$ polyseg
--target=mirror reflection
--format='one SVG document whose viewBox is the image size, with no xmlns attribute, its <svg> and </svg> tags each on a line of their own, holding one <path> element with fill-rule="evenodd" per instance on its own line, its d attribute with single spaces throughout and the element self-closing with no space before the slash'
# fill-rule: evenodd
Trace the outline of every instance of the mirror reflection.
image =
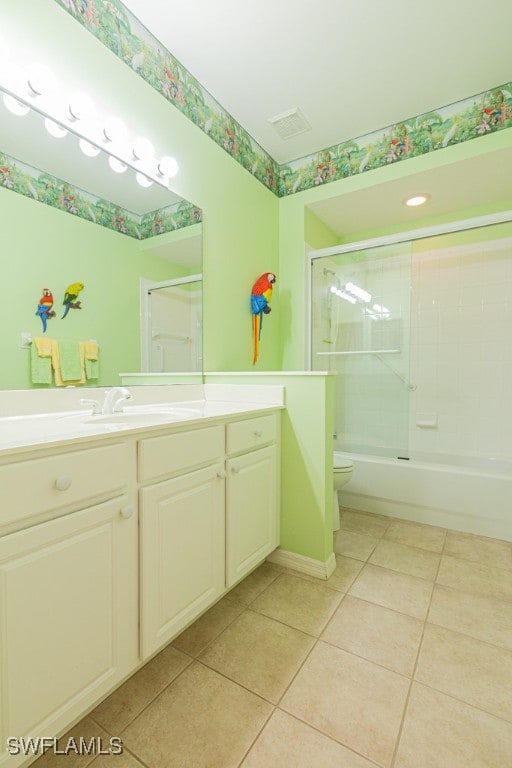
<svg viewBox="0 0 512 768">
<path fill-rule="evenodd" d="M 43 116 L 32 109 L 18 115 L 0 98 L 0 210 L 2 214 L 2 261 L 4 284 L 9 286 L 0 338 L 3 362 L 0 374 L 0 388 L 20 388 L 77 385 L 76 367 L 71 366 L 71 378 L 56 380 L 49 340 L 58 344 L 64 357 L 81 355 L 97 346 L 98 358 L 91 366 L 82 361 L 83 385 L 102 386 L 119 384 L 119 372 L 201 371 L 202 359 L 201 329 L 202 238 L 200 209 L 157 183 L 142 187 L 136 170 L 126 166 L 123 173 L 113 172 L 108 154 L 102 149 L 91 157 L 80 149 L 78 137 L 70 131 L 58 138 L 47 131 Z M 51 358 L 51 382 L 36 370 L 40 361 L 47 370 L 47 357 Z M 41 339 L 36 358 L 34 354 L 34 339 Z M 78 293 L 68 290 L 82 284 Z"/>
</svg>

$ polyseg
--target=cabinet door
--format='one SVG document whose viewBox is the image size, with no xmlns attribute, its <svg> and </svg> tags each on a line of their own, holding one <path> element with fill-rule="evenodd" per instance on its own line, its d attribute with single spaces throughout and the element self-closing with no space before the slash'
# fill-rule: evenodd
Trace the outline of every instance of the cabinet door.
<svg viewBox="0 0 512 768">
<path fill-rule="evenodd" d="M 225 591 L 225 472 L 222 465 L 217 465 L 142 489 L 141 495 L 141 636 L 143 659 L 147 657 L 175 636 Z"/>
<path fill-rule="evenodd" d="M 91 508 L 0 538 L 0 710 L 0 741 L 4 746 L 8 737 L 32 737 L 55 735 L 85 711 L 135 667 L 138 655 L 137 552 L 137 517 L 133 506 L 128 506 L 128 497 L 124 496 Z M 17 762 L 2 749 L 0 764 Z"/>
<path fill-rule="evenodd" d="M 271 552 L 278 546 L 279 536 L 277 468 L 277 452 L 276 445 L 227 460 L 227 585 L 231 586 L 249 572 Z"/>
</svg>

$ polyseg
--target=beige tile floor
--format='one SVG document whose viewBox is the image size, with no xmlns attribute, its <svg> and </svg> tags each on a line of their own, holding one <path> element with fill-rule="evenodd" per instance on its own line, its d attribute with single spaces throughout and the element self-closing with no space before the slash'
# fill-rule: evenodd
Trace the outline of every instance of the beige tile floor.
<svg viewBox="0 0 512 768">
<path fill-rule="evenodd" d="M 325 583 L 266 562 L 71 730 L 74 735 L 120 736 L 125 750 L 122 756 L 56 758 L 48 753 L 37 761 L 37 768 L 80 766 L 126 768 L 415 768 L 512 768 L 512 544 L 349 510 L 342 510 L 342 526 L 335 539 L 337 572 Z"/>
</svg>

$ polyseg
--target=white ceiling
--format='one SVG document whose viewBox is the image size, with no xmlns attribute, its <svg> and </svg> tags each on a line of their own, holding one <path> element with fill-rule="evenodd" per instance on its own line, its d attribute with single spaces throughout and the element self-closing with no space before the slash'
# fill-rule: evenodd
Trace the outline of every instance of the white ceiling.
<svg viewBox="0 0 512 768">
<path fill-rule="evenodd" d="M 431 0 L 427 3 L 372 0 L 319 0 L 314 4 L 299 0 L 188 0 L 179 4 L 161 0 L 123 0 L 125 4 L 277 161 L 283 162 L 384 127 L 402 119 L 464 98 L 512 79 L 511 43 L 512 7 L 510 0 L 491 0 L 484 5 L 467 0 Z M 174 154 L 169 135 L 133 102 L 134 75 L 53 0 L 31 0 L 31 14 L 26 14 L 26 4 L 0 0 L 1 32 L 14 48 L 21 45 L 30 55 L 45 61 L 80 89 L 95 94 L 100 105 L 108 105 L 139 132 L 152 138 L 160 154 Z M 376 187 L 339 198 L 311 206 L 335 231 L 344 234 L 412 222 L 418 218 L 511 199 L 512 151 L 465 162 L 384 185 L 379 170 L 371 171 Z M 177 197 L 155 187 L 146 191 L 108 171 L 103 157 L 90 161 L 71 153 L 77 148 L 55 141 L 40 131 L 24 136 L 22 128 L 29 130 L 29 123 L 0 110 L 0 149 L 41 168 L 43 153 L 49 165 L 43 169 L 138 213 L 170 203 Z M 293 106 L 300 106 L 313 127 L 311 131 L 288 141 L 279 138 L 266 119 Z M 428 213 L 406 209 L 400 202 L 407 193 L 420 189 L 433 194 Z M 120 185 L 120 197 L 116 197 L 112 184 Z M 141 88 L 145 85 L 135 77 L 135 83 Z"/>
<path fill-rule="evenodd" d="M 310 204 L 309 208 L 337 234 L 346 241 L 372 230 L 385 232 L 388 228 L 406 230 L 425 225 L 423 219 L 455 214 L 461 210 L 470 211 L 484 205 L 501 210 L 504 201 L 511 200 L 512 147 L 465 160 L 460 160 L 435 169 L 416 173 L 390 181 L 383 181 L 378 170 L 372 172 L 375 183 L 370 187 Z M 432 196 L 426 207 L 410 208 L 403 204 L 404 199 L 421 192 L 427 192 Z"/>
<path fill-rule="evenodd" d="M 283 163 L 471 96 L 512 80 L 511 38 L 512 4 L 509 0 L 489 0 L 483 4 L 470 0 L 385 0 L 317 0 L 313 3 L 302 0 L 192 0 L 177 3 L 166 0 L 122 0 L 124 4 L 276 161 Z M 296 106 L 300 107 L 313 128 L 305 134 L 286 140 L 279 138 L 267 119 Z"/>
<path fill-rule="evenodd" d="M 144 253 L 151 254 L 157 257 L 170 260 L 174 264 L 186 268 L 189 274 L 202 272 L 202 235 L 199 233 L 176 240 L 172 244 L 171 248 L 168 243 L 161 244 L 157 243 L 156 245 L 151 242 L 143 242 L 141 249 Z"/>
</svg>

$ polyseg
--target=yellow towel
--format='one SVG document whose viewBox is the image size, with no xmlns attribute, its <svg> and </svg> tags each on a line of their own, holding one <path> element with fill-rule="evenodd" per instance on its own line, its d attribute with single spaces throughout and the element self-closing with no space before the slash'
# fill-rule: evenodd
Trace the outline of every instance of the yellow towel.
<svg viewBox="0 0 512 768">
<path fill-rule="evenodd" d="M 52 340 L 52 364 L 54 372 L 55 386 L 72 386 L 85 384 L 85 353 L 82 345 L 78 343 L 62 342 L 59 344 L 56 340 Z M 68 376 L 71 375 L 78 377 L 75 379 L 65 379 L 63 374 L 61 356 L 62 352 L 64 355 L 64 374 Z M 76 349 L 73 348 L 76 343 Z"/>
<path fill-rule="evenodd" d="M 97 342 L 89 340 L 90 341 L 80 342 L 84 344 L 85 352 L 85 356 L 87 360 L 96 361 L 98 360 L 98 346 Z"/>
<path fill-rule="evenodd" d="M 83 342 L 80 342 L 81 352 L 83 354 L 84 358 L 85 375 L 87 380 L 98 379 L 99 377 L 99 348 L 97 342 L 93 341 L 87 341 Z"/>
<path fill-rule="evenodd" d="M 37 354 L 41 357 L 52 357 L 52 348 L 53 340 L 49 338 L 33 337 L 33 342 L 37 351 Z"/>
</svg>

